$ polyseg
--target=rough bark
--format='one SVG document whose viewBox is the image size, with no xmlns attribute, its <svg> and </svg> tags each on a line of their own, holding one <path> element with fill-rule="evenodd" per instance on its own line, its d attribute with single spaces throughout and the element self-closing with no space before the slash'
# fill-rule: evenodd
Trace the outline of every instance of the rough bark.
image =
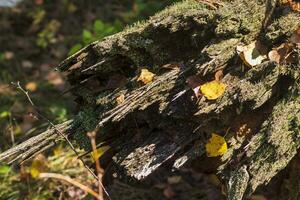
<svg viewBox="0 0 300 200">
<path fill-rule="evenodd" d="M 240 199 L 254 192 L 258 186 L 268 183 L 280 170 L 284 169 L 296 154 L 300 146 L 299 124 L 300 120 L 299 76 L 298 65 L 280 65 L 267 61 L 253 68 L 246 68 L 239 58 L 235 50 L 237 45 L 242 42 L 247 44 L 258 39 L 270 49 L 286 40 L 298 26 L 300 18 L 299 13 L 291 12 L 285 13 L 281 7 L 276 8 L 266 29 L 261 29 L 270 8 L 266 7 L 267 3 L 257 0 L 238 0 L 226 2 L 216 10 L 206 4 L 191 0 L 178 3 L 166 9 L 145 22 L 138 23 L 122 32 L 93 43 L 67 59 L 57 68 L 67 75 L 69 81 L 72 86 L 71 91 L 76 97 L 81 110 L 66 131 L 83 147 L 90 148 L 85 133 L 96 128 L 98 132 L 98 142 L 107 142 L 112 148 L 114 153 L 113 160 L 113 169 L 121 176 L 137 181 L 147 180 L 160 168 L 174 169 L 178 170 L 205 155 L 204 146 L 209 135 L 214 132 L 226 135 L 230 150 L 222 157 L 222 165 L 218 166 L 218 173 L 228 185 L 228 199 Z M 212 80 L 215 72 L 222 69 L 224 73 L 223 82 L 227 85 L 225 95 L 214 101 L 208 101 L 204 98 L 197 99 L 186 83 L 187 77 L 197 74 L 204 81 Z M 32 140 L 0 155 L 0 160 L 12 160 L 7 156 L 31 151 L 11 161 L 19 161 L 35 153 L 39 147 L 31 148 L 32 144 L 40 144 L 40 140 Z M 146 86 L 136 83 L 138 71 L 146 66 L 151 71 L 157 73 L 154 81 Z M 127 80 L 126 84 L 117 88 L 104 87 L 113 75 L 125 76 Z M 57 137 L 52 130 L 36 138 L 48 138 L 40 147 L 44 147 Z M 167 70 L 161 66 L 171 63 L 181 63 L 179 68 Z M 125 95 L 125 101 L 118 106 L 116 100 L 121 94 Z M 250 132 L 246 134 L 237 134 L 243 126 L 249 128 Z M 142 199 L 152 199 L 146 195 Z"/>
</svg>

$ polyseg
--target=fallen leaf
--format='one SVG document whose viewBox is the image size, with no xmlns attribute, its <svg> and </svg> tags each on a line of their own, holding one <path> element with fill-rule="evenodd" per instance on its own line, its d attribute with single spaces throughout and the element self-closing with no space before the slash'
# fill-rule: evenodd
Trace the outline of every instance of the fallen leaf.
<svg viewBox="0 0 300 200">
<path fill-rule="evenodd" d="M 3 118 L 7 118 L 11 116 L 11 112 L 9 111 L 3 110 L 5 111 L 0 111 L 0 119 Z"/>
<path fill-rule="evenodd" d="M 289 6 L 291 9 L 291 10 L 295 11 L 300 12 L 300 2 L 297 2 L 297 0 L 291 0 L 287 1 Z"/>
<path fill-rule="evenodd" d="M 221 80 L 223 77 L 223 69 L 218 70 L 215 74 L 215 80 L 217 81 L 221 81 Z"/>
<path fill-rule="evenodd" d="M 106 146 L 99 147 L 95 153 L 93 152 L 91 152 L 91 157 L 94 159 L 92 160 L 96 160 L 100 158 L 106 151 L 110 149 L 110 146 L 106 145 Z"/>
<path fill-rule="evenodd" d="M 155 75 L 155 74 L 151 72 L 146 69 L 142 69 L 141 72 L 140 76 L 138 77 L 137 81 L 140 81 L 144 83 L 145 84 L 151 83 Z"/>
<path fill-rule="evenodd" d="M 189 76 L 186 81 L 187 85 L 192 89 L 196 97 L 199 97 L 200 93 L 199 90 L 200 92 L 200 88 L 199 84 L 200 86 L 203 82 L 198 75 L 191 75 L 193 76 Z"/>
<path fill-rule="evenodd" d="M 14 53 L 10 51 L 6 51 L 5 53 L 4 51 L 4 57 L 6 60 L 10 60 L 14 57 Z"/>
<path fill-rule="evenodd" d="M 14 92 L 15 91 L 11 89 L 13 88 L 8 84 L 0 84 L 0 94 L 3 95 L 12 95 Z"/>
<path fill-rule="evenodd" d="M 60 73 L 52 71 L 50 72 L 46 75 L 45 79 L 49 81 L 49 83 L 50 83 L 55 86 L 60 86 L 64 84 L 64 81 Z"/>
<path fill-rule="evenodd" d="M 22 129 L 21 129 L 20 125 L 15 125 L 17 126 L 12 126 L 11 128 L 13 133 L 14 133 L 15 136 L 20 135 L 22 133 Z"/>
<path fill-rule="evenodd" d="M 44 2 L 44 0 L 35 0 L 35 4 L 38 5 L 42 5 Z"/>
<path fill-rule="evenodd" d="M 122 94 L 120 96 L 116 98 L 117 105 L 118 105 L 122 104 L 125 100 L 125 96 L 126 95 Z"/>
<path fill-rule="evenodd" d="M 33 63 L 32 62 L 27 60 L 23 60 L 21 63 L 22 67 L 25 68 L 32 68 L 33 67 Z"/>
<path fill-rule="evenodd" d="M 237 46 L 237 50 L 241 58 L 247 66 L 252 67 L 253 67 L 262 63 L 267 57 L 265 54 L 266 49 L 265 48 L 265 47 L 258 42 L 256 40 L 248 45 L 244 46 Z"/>
<path fill-rule="evenodd" d="M 214 80 L 214 81 L 209 82 L 204 84 L 200 86 L 200 90 L 203 95 L 209 100 L 214 100 L 222 96 L 225 91 L 226 85 L 223 83 L 219 81 Z"/>
<path fill-rule="evenodd" d="M 290 39 L 291 42 L 299 45 L 300 43 L 300 25 L 297 29 L 292 35 Z"/>
<path fill-rule="evenodd" d="M 40 173 L 43 172 L 47 171 L 47 161 L 45 156 L 41 154 L 40 154 L 36 156 L 32 163 L 30 167 L 30 173 L 33 178 L 38 178 Z"/>
<path fill-rule="evenodd" d="M 268 53 L 268 58 L 269 56 L 270 61 L 273 61 L 279 64 L 284 63 L 290 63 L 294 62 L 293 55 L 293 45 L 288 43 L 283 43 L 283 44 L 276 48 L 272 50 Z"/>
<path fill-rule="evenodd" d="M 53 152 L 54 156 L 58 156 L 63 155 L 61 154 L 65 151 L 64 150 L 62 145 L 59 145 L 53 149 Z"/>
<path fill-rule="evenodd" d="M 0 175 L 7 175 L 10 171 L 11 173 L 11 167 L 7 165 L 0 165 Z"/>
<path fill-rule="evenodd" d="M 27 90 L 31 92 L 33 92 L 37 90 L 37 84 L 34 82 L 31 82 L 27 83 L 25 87 L 26 89 Z"/>
<path fill-rule="evenodd" d="M 207 144 L 205 145 L 206 149 L 207 156 L 210 157 L 214 157 L 221 156 L 227 152 L 227 144 L 224 138 L 224 137 L 221 136 L 217 134 L 213 133 Z"/>
<path fill-rule="evenodd" d="M 203 83 L 203 82 L 198 75 L 193 75 L 189 76 L 186 80 L 186 82 L 191 89 L 192 87 L 192 89 L 197 87 Z"/>
</svg>

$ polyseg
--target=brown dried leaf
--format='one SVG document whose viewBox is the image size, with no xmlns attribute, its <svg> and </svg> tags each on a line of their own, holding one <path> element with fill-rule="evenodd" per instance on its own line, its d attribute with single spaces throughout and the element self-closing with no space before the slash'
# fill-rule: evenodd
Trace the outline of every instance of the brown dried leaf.
<svg viewBox="0 0 300 200">
<path fill-rule="evenodd" d="M 0 94 L 2 95 L 6 94 L 4 95 L 10 95 L 14 93 L 14 92 L 10 86 L 9 84 L 0 84 Z"/>
<path fill-rule="evenodd" d="M 272 50 L 268 53 L 268 56 L 270 60 L 275 62 L 279 64 L 284 63 L 290 63 L 294 62 L 293 55 L 293 45 L 289 43 L 283 43 L 283 44 L 276 48 Z"/>
<path fill-rule="evenodd" d="M 215 74 L 215 80 L 217 81 L 221 81 L 221 80 L 223 77 L 223 69 L 218 70 Z"/>
<path fill-rule="evenodd" d="M 195 88 L 202 84 L 203 82 L 198 75 L 191 75 L 193 76 L 189 76 L 186 81 L 186 82 L 190 88 L 194 89 Z"/>
<path fill-rule="evenodd" d="M 299 45 L 300 43 L 300 25 L 295 32 L 293 34 L 290 39 L 291 42 Z"/>
<path fill-rule="evenodd" d="M 192 89 L 196 97 L 199 97 L 200 95 L 200 91 L 199 93 L 200 87 L 200 86 L 203 82 L 198 75 L 191 75 L 193 76 L 189 76 L 186 81 L 187 85 Z"/>
</svg>

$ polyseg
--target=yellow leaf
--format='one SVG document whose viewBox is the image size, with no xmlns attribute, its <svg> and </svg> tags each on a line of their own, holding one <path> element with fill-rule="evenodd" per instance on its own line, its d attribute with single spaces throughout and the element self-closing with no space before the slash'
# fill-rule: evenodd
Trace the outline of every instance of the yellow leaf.
<svg viewBox="0 0 300 200">
<path fill-rule="evenodd" d="M 204 84 L 200 86 L 200 90 L 201 92 L 207 99 L 212 100 L 216 99 L 223 95 L 223 94 L 225 91 L 226 85 L 223 83 L 215 80 Z"/>
<path fill-rule="evenodd" d="M 33 178 L 38 178 L 40 173 L 43 172 L 45 172 L 47 169 L 47 161 L 45 157 L 41 154 L 40 154 L 38 155 L 37 155 L 35 159 L 33 161 L 30 167 L 30 173 Z"/>
<path fill-rule="evenodd" d="M 227 151 L 227 144 L 224 138 L 224 137 L 221 136 L 217 134 L 213 133 L 211 137 L 206 145 L 206 150 L 208 158 L 209 157 L 215 157 L 220 156 L 226 153 Z"/>
<path fill-rule="evenodd" d="M 265 48 L 259 43 L 255 41 L 255 42 L 250 43 L 249 45 L 243 46 L 239 46 L 238 45 L 237 50 L 240 54 L 241 59 L 242 59 L 247 66 L 252 67 L 261 64 L 266 58 L 267 60 L 267 56 L 262 53 L 263 52 L 265 51 Z"/>
<path fill-rule="evenodd" d="M 27 91 L 28 90 L 31 92 L 33 92 L 37 90 L 37 84 L 34 82 L 30 82 L 28 83 L 27 83 L 25 87 Z"/>
<path fill-rule="evenodd" d="M 126 95 L 122 94 L 120 96 L 116 98 L 117 105 L 118 105 L 122 104 L 125 100 L 125 96 Z"/>
<path fill-rule="evenodd" d="M 146 69 L 142 69 L 141 72 L 140 76 L 138 77 L 137 81 L 140 81 L 144 83 L 144 84 L 148 84 L 148 83 L 152 82 L 153 78 L 154 78 L 155 74 L 151 72 Z"/>
<path fill-rule="evenodd" d="M 94 159 L 92 160 L 96 160 L 100 158 L 106 151 L 110 149 L 110 146 L 106 145 L 108 146 L 103 146 L 97 149 L 98 150 L 94 153 L 95 152 L 91 152 L 91 157 Z"/>
<path fill-rule="evenodd" d="M 60 145 L 58 146 L 55 148 L 54 148 L 53 152 L 55 156 L 58 156 L 62 154 L 63 152 L 63 147 L 64 146 Z"/>
</svg>

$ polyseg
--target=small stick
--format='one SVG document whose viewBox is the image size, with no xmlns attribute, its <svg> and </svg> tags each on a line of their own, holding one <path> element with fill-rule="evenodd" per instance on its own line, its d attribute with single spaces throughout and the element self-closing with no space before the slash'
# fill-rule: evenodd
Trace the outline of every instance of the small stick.
<svg viewBox="0 0 300 200">
<path fill-rule="evenodd" d="M 75 180 L 68 176 L 65 176 L 61 174 L 53 173 L 40 173 L 39 176 L 39 178 L 52 178 L 57 179 L 63 181 L 64 181 L 73 185 L 90 194 L 95 197 L 95 198 L 99 200 L 103 200 L 103 198 L 101 199 L 97 193 L 87 186 Z"/>
<path fill-rule="evenodd" d="M 87 133 L 87 134 L 91 141 L 91 143 L 94 155 L 94 159 L 96 167 L 96 169 L 98 177 L 98 191 L 100 199 L 101 200 L 103 200 L 103 189 L 104 187 L 102 183 L 102 179 L 104 171 L 101 167 L 100 164 L 99 159 L 97 158 L 95 158 L 97 154 L 97 148 L 96 141 L 95 136 L 96 138 L 96 132 L 94 131 L 90 132 Z"/>
</svg>

